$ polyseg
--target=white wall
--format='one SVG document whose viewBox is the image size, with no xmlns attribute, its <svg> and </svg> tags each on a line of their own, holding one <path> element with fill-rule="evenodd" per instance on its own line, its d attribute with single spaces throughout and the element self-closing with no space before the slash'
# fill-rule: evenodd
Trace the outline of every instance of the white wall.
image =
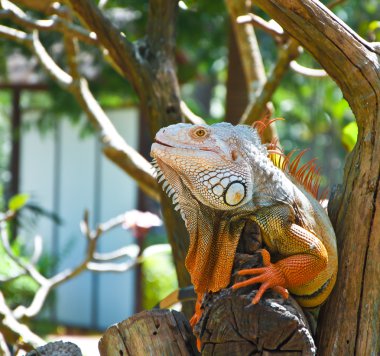
<svg viewBox="0 0 380 356">
<path fill-rule="evenodd" d="M 101 155 L 99 141 L 93 136 L 79 139 L 79 128 L 66 121 L 61 121 L 55 131 L 41 136 L 35 129 L 22 135 L 20 192 L 31 193 L 32 201 L 45 209 L 57 213 L 63 220 L 62 226 L 57 226 L 45 218 L 39 220 L 36 231 L 43 235 L 45 242 L 45 251 L 57 258 L 59 271 L 63 269 L 76 266 L 83 258 L 87 240 L 80 233 L 79 224 L 85 209 L 89 210 L 91 223 L 106 221 L 114 216 L 136 207 L 137 199 L 137 186 L 127 175 Z M 57 288 L 57 302 L 53 314 L 63 324 L 97 328 L 102 329 L 133 314 L 134 306 L 134 271 L 129 271 L 124 273 L 98 274 L 87 272 Z M 138 144 L 138 113 L 134 110 L 118 110 L 107 113 L 121 134 L 131 146 L 136 148 Z M 134 241 L 130 233 L 121 229 L 115 229 L 101 238 L 99 246 L 101 252 L 110 251 Z M 22 120 L 33 120 L 32 115 L 26 116 Z"/>
</svg>

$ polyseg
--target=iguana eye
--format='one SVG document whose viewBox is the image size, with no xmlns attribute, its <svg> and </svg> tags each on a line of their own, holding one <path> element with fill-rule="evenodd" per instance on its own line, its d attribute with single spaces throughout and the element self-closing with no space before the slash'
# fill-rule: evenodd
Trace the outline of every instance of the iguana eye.
<svg viewBox="0 0 380 356">
<path fill-rule="evenodd" d="M 195 137 L 202 138 L 206 137 L 207 133 L 206 129 L 202 128 L 198 128 L 192 132 Z"/>
</svg>

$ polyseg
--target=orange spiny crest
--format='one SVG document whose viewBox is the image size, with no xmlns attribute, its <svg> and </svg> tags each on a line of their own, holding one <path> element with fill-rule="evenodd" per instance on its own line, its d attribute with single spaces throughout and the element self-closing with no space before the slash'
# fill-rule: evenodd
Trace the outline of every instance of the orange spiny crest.
<svg viewBox="0 0 380 356">
<path fill-rule="evenodd" d="M 321 179 L 320 173 L 320 169 L 316 164 L 316 157 L 301 166 L 300 163 L 302 158 L 309 149 L 306 149 L 299 152 L 295 155 L 296 150 L 295 149 L 286 155 L 281 148 L 278 147 L 278 140 L 276 140 L 267 145 L 268 155 L 274 165 L 293 177 L 308 191 L 318 200 L 321 201 L 326 198 L 328 191 L 325 189 L 320 196 L 319 191 Z"/>
<path fill-rule="evenodd" d="M 280 120 L 280 121 L 285 119 L 283 118 L 275 118 L 269 119 L 271 118 L 267 116 L 262 119 L 263 120 L 258 120 L 253 123 L 252 125 L 257 131 L 262 140 L 263 138 L 263 133 L 267 127 L 271 125 L 273 123 Z"/>
<path fill-rule="evenodd" d="M 274 137 L 270 143 L 266 144 L 267 151 L 269 155 L 268 156 L 272 161 L 274 165 L 281 168 L 282 165 L 284 160 L 285 160 L 286 156 L 283 151 L 280 147 L 278 143 L 279 141 L 277 137 Z"/>
</svg>

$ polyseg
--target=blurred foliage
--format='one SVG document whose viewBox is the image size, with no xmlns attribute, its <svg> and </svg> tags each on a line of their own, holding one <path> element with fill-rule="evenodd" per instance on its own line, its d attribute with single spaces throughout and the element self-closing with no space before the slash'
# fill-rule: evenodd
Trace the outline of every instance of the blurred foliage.
<svg viewBox="0 0 380 356">
<path fill-rule="evenodd" d="M 8 203 L 8 209 L 14 212 L 20 210 L 26 204 L 30 197 L 29 194 L 24 194 L 18 194 L 10 198 L 10 199 Z"/>
<path fill-rule="evenodd" d="M 143 277 L 142 284 L 143 296 L 142 305 L 144 309 L 149 309 L 153 307 L 170 293 L 178 288 L 178 283 L 172 255 L 170 245 L 169 245 L 165 234 L 151 233 L 150 232 L 144 241 L 144 249 L 142 267 L 142 273 Z"/>
<path fill-rule="evenodd" d="M 342 142 L 345 147 L 349 152 L 353 149 L 356 142 L 357 137 L 358 133 L 358 127 L 356 122 L 354 121 L 355 122 L 351 122 L 344 127 L 342 131 Z"/>
<path fill-rule="evenodd" d="M 7 282 L 1 282 L 0 285 L 1 290 L 5 297 L 10 307 L 14 308 L 18 305 L 29 305 L 39 285 L 29 276 L 22 276 Z M 0 276 L 4 278 L 16 275 L 21 272 L 22 272 L 20 268 L 6 253 L 2 244 L 0 244 Z M 24 247 L 16 238 L 11 247 L 13 252 L 16 256 L 21 257 L 24 261 L 28 260 L 23 258 L 24 254 Z"/>
<path fill-rule="evenodd" d="M 32 225 L 36 225 L 38 220 L 42 217 L 52 219 L 55 223 L 60 223 L 59 217 L 51 213 L 44 210 L 38 206 L 28 202 L 29 198 L 29 194 L 18 194 L 11 197 L 8 202 L 9 210 L 17 213 L 6 225 L 9 237 L 12 237 L 13 226 L 15 225 L 23 230 L 14 237 L 9 239 L 10 246 L 12 251 L 15 256 L 25 263 L 29 263 L 31 256 L 31 243 L 33 239 L 27 238 L 24 235 L 30 236 L 32 230 Z M 0 239 L 0 288 L 5 297 L 10 308 L 14 308 L 19 305 L 29 305 L 33 298 L 39 286 L 34 279 L 27 275 L 22 275 L 16 278 L 12 278 L 24 272 L 19 265 L 9 257 Z M 59 261 L 48 253 L 43 251 L 35 266 L 36 268 L 43 276 L 50 276 Z M 44 308 L 48 308 L 51 304 L 55 296 L 53 291 L 49 296 Z"/>
</svg>

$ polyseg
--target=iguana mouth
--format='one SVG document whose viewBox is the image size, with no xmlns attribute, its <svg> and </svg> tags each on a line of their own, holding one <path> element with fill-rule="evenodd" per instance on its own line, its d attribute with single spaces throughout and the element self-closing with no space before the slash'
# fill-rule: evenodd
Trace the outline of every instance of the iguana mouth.
<svg viewBox="0 0 380 356">
<path fill-rule="evenodd" d="M 216 149 L 213 147 L 200 147 L 180 146 L 174 146 L 161 141 L 156 138 L 155 139 L 155 143 L 159 145 L 164 146 L 171 148 L 175 148 L 181 150 L 196 151 L 200 151 L 213 152 L 217 154 L 220 154 L 217 149 Z"/>
<path fill-rule="evenodd" d="M 175 146 L 172 146 L 168 144 L 163 142 L 156 139 L 155 140 L 156 143 L 161 145 L 164 146 L 173 148 Z"/>
</svg>

